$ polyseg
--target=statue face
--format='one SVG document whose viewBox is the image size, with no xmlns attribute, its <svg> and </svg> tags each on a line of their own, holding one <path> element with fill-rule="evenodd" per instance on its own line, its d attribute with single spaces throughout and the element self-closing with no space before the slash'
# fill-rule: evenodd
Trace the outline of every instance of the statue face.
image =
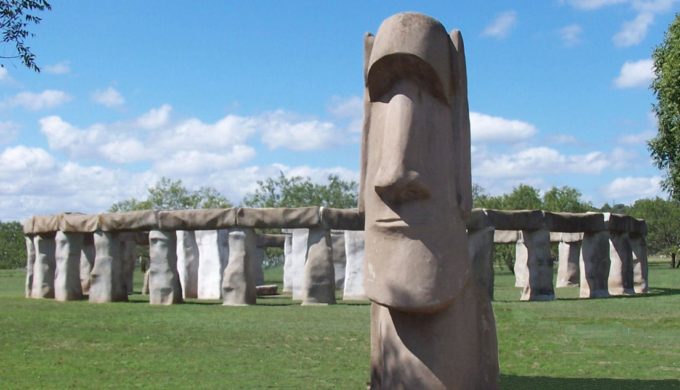
<svg viewBox="0 0 680 390">
<path fill-rule="evenodd" d="M 401 310 L 427 312 L 439 310 L 452 301 L 460 290 L 469 271 L 465 226 L 461 212 L 457 178 L 463 173 L 469 175 L 469 167 L 457 166 L 456 130 L 457 112 L 449 99 L 442 91 L 447 91 L 449 87 L 437 83 L 444 79 L 434 69 L 452 69 L 451 64 L 427 64 L 422 58 L 406 53 L 397 53 L 376 61 L 373 66 L 379 66 L 379 72 L 367 73 L 367 108 L 364 141 L 364 170 L 362 180 L 362 203 L 365 213 L 365 288 L 368 297 L 378 303 Z M 444 33 L 447 44 L 450 38 Z"/>
</svg>

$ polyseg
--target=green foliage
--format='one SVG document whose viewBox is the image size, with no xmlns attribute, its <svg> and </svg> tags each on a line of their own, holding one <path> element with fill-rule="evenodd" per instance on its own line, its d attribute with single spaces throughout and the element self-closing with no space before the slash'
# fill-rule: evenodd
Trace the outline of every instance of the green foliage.
<svg viewBox="0 0 680 390">
<path fill-rule="evenodd" d="M 257 182 L 259 187 L 255 192 L 246 196 L 242 203 L 249 207 L 293 207 L 320 206 L 338 208 L 352 208 L 357 206 L 357 183 L 353 181 L 343 181 L 336 175 L 329 175 L 327 184 L 318 184 L 312 183 L 310 178 L 298 176 L 286 177 L 281 171 L 278 178 L 267 178 L 266 180 Z"/>
<path fill-rule="evenodd" d="M 7 44 L 14 44 L 15 48 L 16 54 L 11 56 L 0 56 L 0 59 L 8 59 L 19 58 L 26 67 L 39 73 L 40 70 L 35 61 L 35 56 L 24 42 L 28 38 L 35 35 L 28 30 L 30 24 L 40 24 L 41 18 L 35 15 L 35 11 L 42 11 L 51 10 L 51 5 L 45 0 L 0 0 L 0 31 L 2 34 L 2 43 Z"/>
<path fill-rule="evenodd" d="M 22 225 L 18 222 L 0 222 L 0 269 L 11 269 L 23 267 L 26 263 L 26 249 Z"/>
<path fill-rule="evenodd" d="M 627 214 L 639 218 L 645 219 L 647 223 L 648 229 L 647 240 L 648 252 L 653 253 L 676 253 L 680 244 L 680 201 L 674 200 L 665 200 L 658 197 L 654 199 L 645 199 L 637 200 L 632 206 L 627 209 Z"/>
<path fill-rule="evenodd" d="M 214 188 L 210 187 L 202 187 L 196 191 L 192 191 L 183 186 L 181 179 L 174 181 L 163 176 L 156 184 L 148 189 L 148 197 L 144 200 L 140 200 L 133 198 L 115 203 L 111 207 L 109 211 L 114 212 L 120 212 L 138 210 L 167 210 L 190 209 L 213 208 L 227 208 L 232 206 L 230 202 Z"/>
<path fill-rule="evenodd" d="M 674 199 L 680 199 L 680 14 L 677 14 L 665 34 L 664 40 L 653 52 L 655 78 L 651 85 L 657 99 L 657 103 L 653 107 L 658 120 L 658 135 L 648 143 L 653 160 L 658 168 L 665 171 L 666 176 L 662 184 L 664 189 L 668 191 Z"/>
<path fill-rule="evenodd" d="M 588 202 L 583 201 L 581 198 L 581 192 L 574 188 L 566 186 L 559 188 L 553 187 L 543 195 L 542 209 L 546 211 L 567 212 L 584 212 L 593 210 L 592 205 Z"/>
</svg>

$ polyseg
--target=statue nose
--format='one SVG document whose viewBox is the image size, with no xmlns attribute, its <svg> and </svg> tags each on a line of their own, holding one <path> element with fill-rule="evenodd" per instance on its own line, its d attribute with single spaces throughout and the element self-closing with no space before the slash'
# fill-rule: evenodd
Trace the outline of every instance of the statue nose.
<svg viewBox="0 0 680 390">
<path fill-rule="evenodd" d="M 418 134 L 414 133 L 416 122 L 414 115 L 414 103 L 407 95 L 397 94 L 390 101 L 386 112 L 385 125 L 379 168 L 374 179 L 374 190 L 386 203 L 400 203 L 415 200 L 430 198 L 430 190 L 423 180 L 415 165 L 411 162 L 423 157 L 418 155 L 427 152 L 423 150 L 417 150 L 417 140 Z"/>
</svg>

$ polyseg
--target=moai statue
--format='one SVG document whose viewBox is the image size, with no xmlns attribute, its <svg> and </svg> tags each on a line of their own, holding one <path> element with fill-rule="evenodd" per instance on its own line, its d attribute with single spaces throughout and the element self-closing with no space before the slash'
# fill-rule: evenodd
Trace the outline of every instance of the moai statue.
<svg viewBox="0 0 680 390">
<path fill-rule="evenodd" d="M 384 20 L 375 37 L 369 34 L 365 39 L 365 113 L 362 145 L 360 211 L 365 211 L 365 293 L 371 301 L 371 389 L 496 389 L 499 381 L 498 353 L 494 316 L 487 293 L 473 279 L 468 251 L 465 220 L 469 217 L 471 209 L 470 131 L 464 51 L 461 33 L 455 30 L 449 35 L 438 21 L 422 14 L 402 13 Z"/>
</svg>

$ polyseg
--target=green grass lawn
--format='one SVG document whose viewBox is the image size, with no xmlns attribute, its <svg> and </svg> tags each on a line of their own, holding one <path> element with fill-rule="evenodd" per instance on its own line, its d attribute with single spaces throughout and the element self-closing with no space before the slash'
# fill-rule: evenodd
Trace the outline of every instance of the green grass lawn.
<svg viewBox="0 0 680 390">
<path fill-rule="evenodd" d="M 130 297 L 131 302 L 94 305 L 85 301 L 64 303 L 23 298 L 23 270 L 0 271 L 0 388 L 232 388 L 236 389 L 277 388 L 309 389 L 330 388 L 364 389 L 368 380 L 369 350 L 369 304 L 353 303 L 322 307 L 301 307 L 286 297 L 259 298 L 257 307 L 222 307 L 219 302 L 192 301 L 169 307 L 149 306 L 146 297 L 137 294 Z M 666 264 L 655 263 L 650 266 L 650 293 L 644 296 L 579 301 L 577 288 L 557 289 L 558 300 L 550 302 L 518 302 L 520 291 L 513 287 L 514 278 L 507 272 L 497 272 L 495 311 L 497 322 L 503 387 L 507 389 L 680 389 L 680 270 L 670 270 Z M 266 272 L 268 283 L 280 283 L 281 269 L 273 269 Z"/>
</svg>

